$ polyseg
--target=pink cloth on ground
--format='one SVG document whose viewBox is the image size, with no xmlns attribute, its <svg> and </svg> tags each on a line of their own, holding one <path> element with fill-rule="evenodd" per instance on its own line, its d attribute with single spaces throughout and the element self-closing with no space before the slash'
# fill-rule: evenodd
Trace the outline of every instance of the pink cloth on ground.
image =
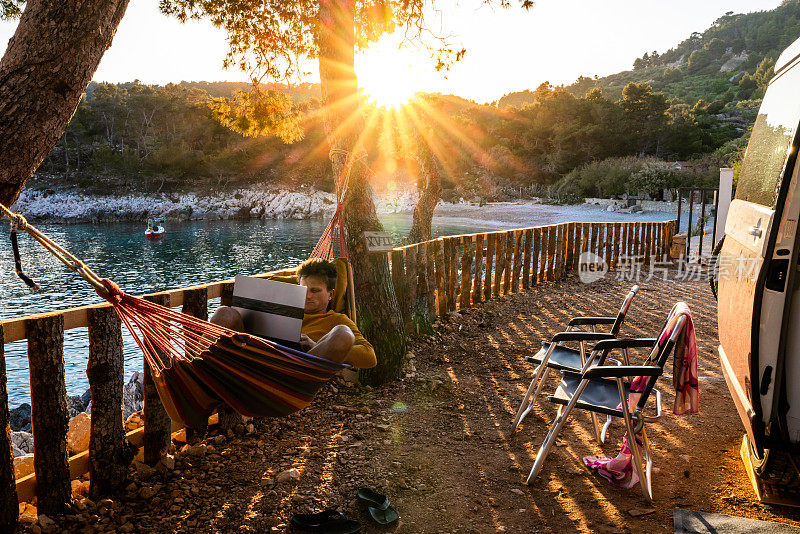
<svg viewBox="0 0 800 534">
<path fill-rule="evenodd" d="M 674 414 L 699 413 L 699 394 L 696 337 L 690 311 L 686 303 L 680 302 L 676 306 L 670 319 L 669 328 L 665 328 L 658 342 L 660 346 L 670 337 L 680 315 L 684 315 L 686 319 L 683 331 L 677 340 L 674 355 L 674 368 L 673 383 L 676 389 L 676 398 L 673 410 Z M 626 489 L 632 488 L 640 481 L 633 464 L 633 452 L 627 437 L 624 435 L 621 450 L 615 458 L 591 455 L 582 457 L 585 465 L 613 484 Z M 632 382 L 627 401 L 629 412 L 633 413 L 646 386 L 648 377 L 639 376 Z M 642 446 L 638 443 L 640 454 L 643 454 Z M 639 438 L 637 433 L 637 443 Z"/>
</svg>

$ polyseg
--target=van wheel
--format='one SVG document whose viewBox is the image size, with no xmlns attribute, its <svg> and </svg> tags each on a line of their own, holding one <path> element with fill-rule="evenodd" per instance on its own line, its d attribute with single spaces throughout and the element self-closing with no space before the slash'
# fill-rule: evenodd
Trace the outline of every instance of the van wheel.
<svg viewBox="0 0 800 534">
<path fill-rule="evenodd" d="M 793 465 L 788 453 L 784 451 L 764 449 L 763 455 L 759 456 L 758 451 L 755 450 L 748 437 L 746 437 L 748 451 L 750 462 L 757 477 L 777 491 L 789 491 L 793 493 L 800 493 L 800 477 Z"/>
</svg>

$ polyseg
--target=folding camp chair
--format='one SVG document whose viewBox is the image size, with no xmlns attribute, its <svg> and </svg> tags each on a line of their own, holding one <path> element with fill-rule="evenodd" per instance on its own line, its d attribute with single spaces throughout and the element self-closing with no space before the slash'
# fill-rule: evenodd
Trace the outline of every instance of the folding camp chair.
<svg viewBox="0 0 800 534">
<path fill-rule="evenodd" d="M 544 342 L 541 349 L 534 356 L 527 356 L 525 360 L 537 365 L 533 377 L 515 417 L 513 425 L 515 431 L 531 410 L 544 382 L 547 378 L 550 369 L 580 372 L 586 362 L 585 351 L 585 341 L 597 341 L 616 337 L 626 316 L 631 302 L 639 290 L 638 285 L 634 285 L 624 299 L 617 316 L 591 317 L 577 317 L 570 320 L 566 331 L 557 334 L 552 338 L 550 343 Z M 603 443 L 610 421 L 609 417 L 601 430 L 597 418 L 593 416 L 596 437 L 599 442 Z M 576 341 L 580 343 L 578 350 L 563 346 L 561 342 Z M 608 333 L 595 332 L 598 325 L 611 325 Z M 582 332 L 577 329 L 588 326 L 592 328 L 592 332 Z M 625 360 L 628 365 L 628 355 L 626 349 L 623 353 Z"/>
<path fill-rule="evenodd" d="M 651 470 L 652 462 L 649 443 L 644 426 L 645 422 L 658 420 L 661 416 L 661 393 L 653 387 L 663 372 L 664 365 L 686 325 L 686 314 L 679 311 L 677 306 L 685 304 L 679 302 L 671 311 L 658 337 L 645 339 L 602 340 L 596 344 L 582 372 L 563 371 L 562 380 L 554 394 L 547 399 L 561 406 L 537 454 L 535 462 L 527 480 L 529 484 L 536 477 L 567 419 L 574 408 L 624 419 L 628 439 L 632 452 L 634 468 L 639 478 L 644 498 L 652 500 Z M 630 348 L 652 348 L 648 358 L 640 366 L 622 365 L 603 366 L 605 357 L 611 349 L 625 350 Z M 643 390 L 639 393 L 640 397 L 632 414 L 629 409 L 628 400 L 632 381 L 639 376 L 647 377 Z M 655 392 L 656 415 L 647 417 L 644 412 L 651 392 Z M 637 441 L 637 434 L 641 437 L 640 443 L 644 454 L 644 465 Z"/>
</svg>

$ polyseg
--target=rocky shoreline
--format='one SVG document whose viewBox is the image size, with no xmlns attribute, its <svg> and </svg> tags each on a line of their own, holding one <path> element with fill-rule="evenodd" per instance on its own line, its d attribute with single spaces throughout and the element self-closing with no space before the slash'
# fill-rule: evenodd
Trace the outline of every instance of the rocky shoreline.
<svg viewBox="0 0 800 534">
<path fill-rule="evenodd" d="M 13 208 L 31 220 L 50 223 L 82 223 L 143 221 L 152 218 L 175 221 L 249 219 L 309 219 L 330 217 L 335 209 L 335 195 L 311 188 L 301 188 L 295 191 L 255 188 L 208 195 L 195 193 L 148 195 L 106 195 L 102 196 L 32 189 L 23 191 Z M 375 202 L 379 213 L 411 212 L 416 200 L 416 193 L 404 192 L 387 197 L 376 197 Z"/>
</svg>

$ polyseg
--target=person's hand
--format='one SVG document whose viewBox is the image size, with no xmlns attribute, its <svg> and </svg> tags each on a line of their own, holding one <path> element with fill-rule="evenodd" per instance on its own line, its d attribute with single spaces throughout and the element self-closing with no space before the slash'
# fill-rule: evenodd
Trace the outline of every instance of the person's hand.
<svg viewBox="0 0 800 534">
<path fill-rule="evenodd" d="M 310 339 L 307 335 L 303 334 L 301 334 L 300 343 L 301 347 L 305 350 L 309 350 L 315 346 L 316 346 L 316 342 Z"/>
</svg>

